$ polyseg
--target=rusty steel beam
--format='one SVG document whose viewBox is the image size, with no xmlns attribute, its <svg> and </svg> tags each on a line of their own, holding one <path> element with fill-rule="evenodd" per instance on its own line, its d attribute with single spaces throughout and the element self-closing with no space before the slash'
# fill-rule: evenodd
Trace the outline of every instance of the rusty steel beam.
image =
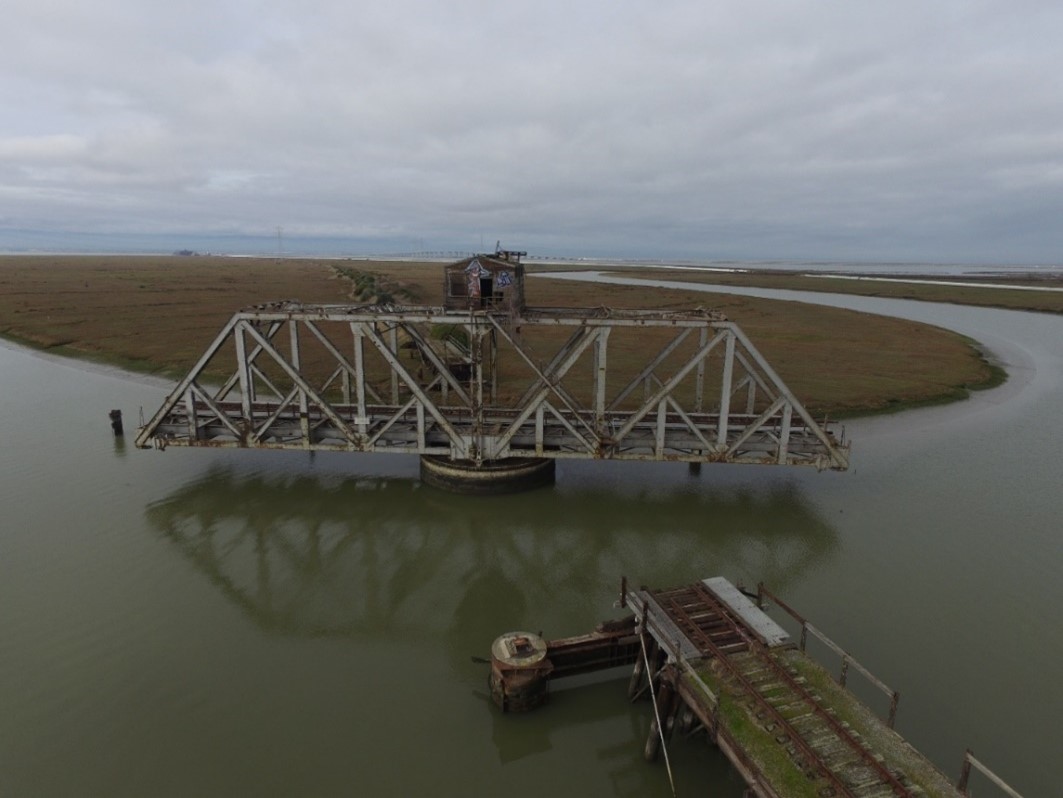
<svg viewBox="0 0 1063 798">
<path fill-rule="evenodd" d="M 209 446 L 440 454 L 473 462 L 512 457 L 580 458 L 805 465 L 841 470 L 848 467 L 848 447 L 832 430 L 817 424 L 739 328 L 716 312 L 526 308 L 516 315 L 426 307 L 312 305 L 284 302 L 238 311 L 136 437 L 138 447 Z M 646 353 L 646 365 L 624 372 L 608 349 L 623 329 L 638 337 L 640 329 L 676 332 Z M 498 402 L 500 360 L 530 375 L 507 402 Z M 465 331 L 469 346 L 456 355 L 451 343 L 432 338 L 436 325 L 452 325 Z M 565 343 L 536 353 L 528 338 L 565 328 L 572 330 Z M 235 352 L 216 391 L 218 367 Z M 711 387 L 718 403 L 709 412 L 704 407 Z M 639 384 L 645 387 L 641 403 L 633 396 Z"/>
</svg>

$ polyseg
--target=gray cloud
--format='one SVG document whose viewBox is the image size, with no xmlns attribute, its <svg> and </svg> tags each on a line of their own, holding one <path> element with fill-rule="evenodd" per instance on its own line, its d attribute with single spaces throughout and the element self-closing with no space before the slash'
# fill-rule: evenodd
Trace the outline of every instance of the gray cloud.
<svg viewBox="0 0 1063 798">
<path fill-rule="evenodd" d="M 1063 9 L 1051 2 L 692 2 L 448 3 L 399 0 L 384 4 L 194 0 L 167 8 L 124 0 L 13 0 L 0 39 L 0 247 L 5 229 L 115 233 L 227 233 L 341 236 L 366 242 L 407 237 L 431 246 L 475 245 L 483 233 L 534 251 L 699 257 L 777 257 L 1060 261 L 1059 211 L 1063 205 L 1063 82 L 1058 42 L 1063 39 Z"/>
</svg>

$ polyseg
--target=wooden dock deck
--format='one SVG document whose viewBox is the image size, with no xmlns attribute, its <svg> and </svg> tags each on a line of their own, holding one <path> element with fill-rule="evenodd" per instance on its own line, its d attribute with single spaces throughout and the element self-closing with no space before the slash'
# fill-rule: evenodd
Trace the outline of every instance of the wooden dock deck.
<svg viewBox="0 0 1063 798">
<path fill-rule="evenodd" d="M 491 683 L 496 702 L 505 710 L 527 709 L 546 700 L 548 680 L 622 664 L 634 664 L 628 692 L 633 701 L 647 695 L 654 703 L 654 720 L 644 749 L 647 759 L 654 760 L 675 728 L 688 736 L 702 731 L 727 757 L 747 784 L 748 794 L 764 798 L 885 798 L 892 796 L 959 798 L 965 795 L 969 752 L 958 787 L 892 729 L 898 695 L 893 693 L 888 719 L 878 717 L 845 688 L 846 671 L 852 664 L 882 689 L 889 690 L 843 651 L 843 673 L 838 680 L 803 652 L 807 622 L 782 605 L 802 623 L 801 647 L 746 594 L 725 579 L 717 577 L 677 588 L 621 590 L 621 603 L 634 613 L 629 618 L 604 624 L 588 636 L 536 643 L 535 672 L 541 676 L 537 681 L 519 659 L 493 660 Z M 1018 796 L 994 775 L 983 769 L 1009 795 Z"/>
<path fill-rule="evenodd" d="M 714 730 L 719 745 L 743 775 L 754 794 L 768 796 L 852 796 L 856 798 L 884 798 L 888 796 L 941 796 L 947 798 L 962 795 L 934 766 L 793 645 L 785 632 L 726 580 L 718 578 L 674 589 L 630 591 L 626 600 L 659 652 L 668 652 L 657 689 L 659 706 L 673 692 L 681 698 L 680 710 L 694 714 L 706 728 Z"/>
</svg>

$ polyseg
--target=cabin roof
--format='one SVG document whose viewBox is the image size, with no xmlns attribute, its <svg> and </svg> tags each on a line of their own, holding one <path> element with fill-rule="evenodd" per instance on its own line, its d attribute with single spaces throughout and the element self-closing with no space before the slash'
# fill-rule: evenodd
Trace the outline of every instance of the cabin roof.
<svg viewBox="0 0 1063 798">
<path fill-rule="evenodd" d="M 515 271 L 520 265 L 519 263 L 500 259 L 489 255 L 478 254 L 450 264 L 445 267 L 446 271 L 465 271 L 472 267 L 474 263 L 487 270 L 493 273 L 499 271 Z"/>
</svg>

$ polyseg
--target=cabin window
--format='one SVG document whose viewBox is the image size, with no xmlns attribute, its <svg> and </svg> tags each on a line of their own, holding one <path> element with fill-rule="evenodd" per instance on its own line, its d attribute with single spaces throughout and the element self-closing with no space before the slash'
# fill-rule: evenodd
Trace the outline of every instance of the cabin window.
<svg viewBox="0 0 1063 798">
<path fill-rule="evenodd" d="M 465 275 L 461 272 L 452 272 L 449 276 L 449 295 L 455 297 L 464 297 L 468 295 L 466 280 Z"/>
</svg>

